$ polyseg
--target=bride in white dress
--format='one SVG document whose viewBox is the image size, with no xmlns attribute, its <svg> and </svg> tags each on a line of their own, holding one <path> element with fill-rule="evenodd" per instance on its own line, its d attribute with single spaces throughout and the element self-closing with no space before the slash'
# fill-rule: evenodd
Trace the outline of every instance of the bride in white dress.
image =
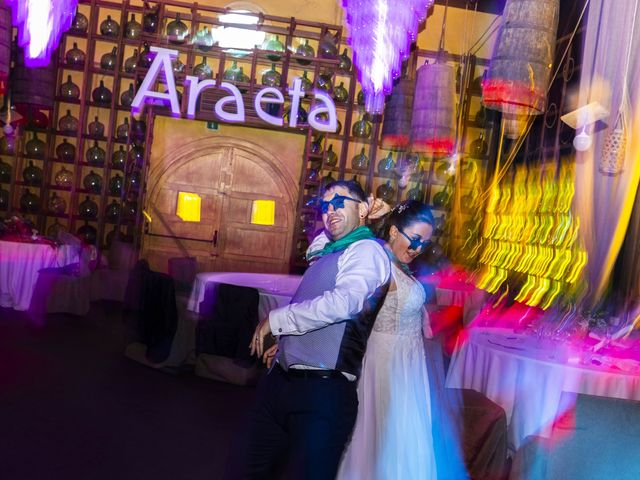
<svg viewBox="0 0 640 480">
<path fill-rule="evenodd" d="M 351 441 L 345 451 L 337 478 L 341 480 L 435 480 L 437 476 L 434 450 L 429 382 L 422 336 L 432 337 L 425 308 L 425 290 L 408 271 L 407 265 L 426 248 L 433 229 L 433 215 L 426 205 L 413 201 L 406 201 L 395 207 L 385 220 L 382 236 L 386 242 L 384 247 L 392 261 L 392 281 L 389 291 L 376 319 L 368 343 L 358 388 L 359 410 Z"/>
</svg>

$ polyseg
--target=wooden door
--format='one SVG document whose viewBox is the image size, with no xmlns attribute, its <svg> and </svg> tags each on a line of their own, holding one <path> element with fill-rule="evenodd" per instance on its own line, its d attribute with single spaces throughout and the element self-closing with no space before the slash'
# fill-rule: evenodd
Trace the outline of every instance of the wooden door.
<svg viewBox="0 0 640 480">
<path fill-rule="evenodd" d="M 218 149 L 180 164 L 172 171 L 163 176 L 160 188 L 155 189 L 156 194 L 148 202 L 147 210 L 152 219 L 143 241 L 143 257 L 148 260 L 152 269 L 158 271 L 167 271 L 168 259 L 174 257 L 195 257 L 204 270 L 216 271 L 215 262 L 217 255 L 217 238 L 221 216 L 222 199 L 221 190 L 225 187 L 221 183 L 221 169 L 228 156 L 229 149 Z M 200 222 L 184 222 L 176 213 L 178 194 L 180 192 L 198 193 L 202 200 Z"/>
<path fill-rule="evenodd" d="M 166 272 L 168 258 L 191 256 L 197 259 L 199 271 L 287 272 L 293 232 L 295 205 L 295 184 L 281 173 L 275 160 L 251 144 L 239 141 L 229 141 L 187 153 L 172 163 L 165 171 L 150 174 L 150 193 L 146 208 L 152 219 L 149 231 L 144 235 L 142 254 L 149 262 L 152 269 Z M 179 191 L 199 194 L 202 199 L 201 222 L 184 222 L 175 214 Z M 273 200 L 275 204 L 275 225 L 256 225 L 251 223 L 251 214 L 254 200 Z"/>
<path fill-rule="evenodd" d="M 222 217 L 220 225 L 219 248 L 216 266 L 218 271 L 285 272 L 289 270 L 289 256 L 291 245 L 291 227 L 293 223 L 294 205 L 276 170 L 264 159 L 243 148 L 233 148 L 228 159 L 229 162 L 224 170 L 224 183 Z M 251 215 L 254 200 L 271 200 L 275 202 L 275 225 L 256 225 L 251 223 Z"/>
</svg>

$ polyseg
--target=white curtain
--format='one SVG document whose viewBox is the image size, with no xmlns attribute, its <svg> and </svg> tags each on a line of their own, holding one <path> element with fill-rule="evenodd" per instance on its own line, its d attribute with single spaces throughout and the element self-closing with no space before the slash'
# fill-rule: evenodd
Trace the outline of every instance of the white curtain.
<svg viewBox="0 0 640 480">
<path fill-rule="evenodd" d="M 590 126 L 594 142 L 588 152 L 578 152 L 577 158 L 574 207 L 581 220 L 581 237 L 589 256 L 587 271 L 590 290 L 588 301 L 592 304 L 598 303 L 610 281 L 615 260 L 620 250 L 629 223 L 640 176 L 640 91 L 640 54 L 640 8 L 636 8 L 637 0 L 591 0 L 589 6 L 579 95 L 580 107 L 596 100 L 612 113 L 600 123 Z M 608 176 L 599 172 L 599 163 L 605 138 L 615 126 L 621 106 L 627 126 L 626 132 L 627 148 L 622 172 L 615 176 Z M 627 86 L 628 98 L 622 102 L 625 81 Z"/>
</svg>

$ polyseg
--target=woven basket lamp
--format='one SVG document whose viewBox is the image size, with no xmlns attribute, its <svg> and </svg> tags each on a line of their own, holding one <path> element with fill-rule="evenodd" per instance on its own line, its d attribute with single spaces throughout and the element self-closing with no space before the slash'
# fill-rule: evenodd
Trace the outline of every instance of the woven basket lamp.
<svg viewBox="0 0 640 480">
<path fill-rule="evenodd" d="M 382 126 L 381 147 L 386 150 L 406 150 L 409 146 L 413 103 L 414 97 L 415 80 L 408 78 L 401 78 L 394 86 L 392 92 L 385 105 L 383 122 Z"/>
<path fill-rule="evenodd" d="M 503 15 L 503 21 L 494 50 L 487 78 L 483 83 L 483 102 L 486 107 L 506 113 L 512 121 L 531 115 L 537 115 L 545 112 L 547 92 L 554 58 L 559 14 L 559 0 L 507 0 Z M 519 128 L 507 129 L 507 136 L 518 136 Z"/>
<path fill-rule="evenodd" d="M 411 151 L 439 156 L 452 156 L 455 147 L 456 137 L 455 71 L 453 67 L 445 62 L 445 55 L 442 51 L 435 63 L 431 64 L 426 63 L 417 70 L 411 126 Z"/>
</svg>

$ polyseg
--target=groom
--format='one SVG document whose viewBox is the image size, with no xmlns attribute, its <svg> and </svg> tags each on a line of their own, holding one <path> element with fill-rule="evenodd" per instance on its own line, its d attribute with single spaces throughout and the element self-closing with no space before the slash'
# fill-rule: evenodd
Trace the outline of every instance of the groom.
<svg viewBox="0 0 640 480">
<path fill-rule="evenodd" d="M 364 222 L 369 209 L 364 192 L 355 181 L 337 181 L 328 185 L 320 203 L 323 222 L 331 241 L 313 255 L 317 260 L 305 273 L 290 305 L 274 310 L 257 327 L 250 347 L 252 353 L 262 356 L 265 335 L 272 334 L 278 338 L 278 353 L 273 367 L 258 390 L 258 400 L 252 412 L 250 432 L 251 437 L 245 465 L 244 478 L 259 479 L 277 478 L 274 472 L 284 467 L 288 478 L 331 480 L 335 477 L 342 452 L 354 426 L 358 405 L 356 387 L 366 343 L 376 315 L 388 287 L 390 268 L 388 257 Z"/>
</svg>

